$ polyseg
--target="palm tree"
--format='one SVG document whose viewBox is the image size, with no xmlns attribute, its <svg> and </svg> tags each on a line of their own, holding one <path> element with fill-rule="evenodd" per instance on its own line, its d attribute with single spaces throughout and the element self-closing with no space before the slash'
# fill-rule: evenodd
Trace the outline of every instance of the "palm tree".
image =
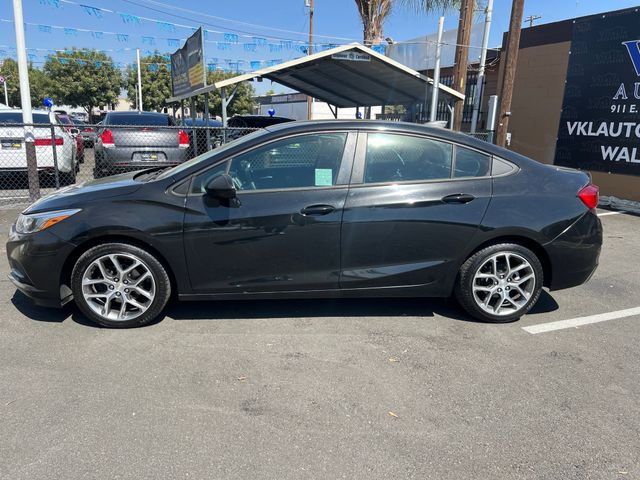
<svg viewBox="0 0 640 480">
<path fill-rule="evenodd" d="M 444 11 L 460 4 L 459 0 L 355 0 L 363 25 L 363 38 L 365 46 L 370 46 L 383 40 L 383 31 L 384 23 L 391 13 L 395 5 L 399 3 L 408 8 L 421 12 L 425 12 Z"/>
</svg>

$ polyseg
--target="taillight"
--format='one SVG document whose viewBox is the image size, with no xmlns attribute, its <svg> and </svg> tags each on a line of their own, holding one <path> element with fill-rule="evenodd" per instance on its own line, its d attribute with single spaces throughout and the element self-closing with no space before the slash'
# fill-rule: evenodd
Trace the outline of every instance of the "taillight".
<svg viewBox="0 0 640 480">
<path fill-rule="evenodd" d="M 189 145 L 189 137 L 187 133 L 183 130 L 179 130 L 178 134 L 179 140 L 179 147 L 182 148 L 187 148 Z"/>
<path fill-rule="evenodd" d="M 49 136 L 48 138 L 39 138 L 35 139 L 34 144 L 36 146 L 52 146 L 52 140 Z M 58 146 L 62 146 L 64 142 L 62 137 L 55 137 L 55 145 Z"/>
<path fill-rule="evenodd" d="M 94 130 L 94 129 L 90 127 L 86 127 L 85 130 L 87 132 L 93 132 Z"/>
<path fill-rule="evenodd" d="M 581 189 L 578 193 L 578 196 L 587 208 L 591 209 L 595 208 L 598 204 L 599 198 L 599 187 L 593 184 L 589 184 Z"/>
<path fill-rule="evenodd" d="M 101 137 L 102 145 L 107 148 L 114 147 L 114 140 L 112 131 L 108 129 L 107 129 L 102 132 Z"/>
</svg>

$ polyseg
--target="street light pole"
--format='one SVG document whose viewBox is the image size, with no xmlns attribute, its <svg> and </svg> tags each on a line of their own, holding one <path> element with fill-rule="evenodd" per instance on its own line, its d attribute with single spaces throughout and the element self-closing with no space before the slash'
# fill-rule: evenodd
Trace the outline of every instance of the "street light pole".
<svg viewBox="0 0 640 480">
<path fill-rule="evenodd" d="M 313 51 L 313 32 L 314 10 L 314 0 L 306 0 L 309 8 L 309 34 L 308 55 L 312 55 Z M 312 106 L 313 98 L 307 94 L 307 116 L 310 121 L 312 118 Z"/>
<path fill-rule="evenodd" d="M 16 46 L 19 80 L 21 103 L 22 115 L 23 123 L 27 125 L 24 129 L 25 150 L 26 154 L 28 178 L 29 190 L 29 197 L 31 201 L 37 200 L 40 196 L 36 154 L 34 142 L 33 123 L 30 88 L 28 74 L 28 70 L 22 6 L 22 0 L 13 0 L 14 17 L 14 21 L 16 37 Z"/>
<path fill-rule="evenodd" d="M 481 106 L 485 75 L 485 70 L 490 28 L 492 20 L 493 0 L 488 0 L 487 3 L 485 13 L 485 23 L 483 35 L 483 40 L 480 61 L 475 94 L 473 111 L 470 131 L 472 134 L 476 132 L 478 117 Z"/>
<path fill-rule="evenodd" d="M 140 52 L 139 48 L 136 49 L 137 61 L 137 68 L 138 90 L 138 107 L 139 111 L 143 111 L 142 102 L 142 94 L 141 73 L 140 56 Z"/>
<path fill-rule="evenodd" d="M 442 48 L 442 40 L 445 16 L 441 16 L 438 23 L 437 42 L 436 47 L 434 71 L 433 84 L 433 91 L 431 99 L 430 118 L 430 122 L 436 122 L 439 91 L 440 75 L 441 52 Z"/>
</svg>

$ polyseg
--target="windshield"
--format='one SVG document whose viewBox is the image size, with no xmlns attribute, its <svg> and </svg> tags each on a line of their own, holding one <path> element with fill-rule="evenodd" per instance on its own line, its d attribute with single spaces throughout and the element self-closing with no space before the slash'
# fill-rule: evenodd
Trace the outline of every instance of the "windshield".
<svg viewBox="0 0 640 480">
<path fill-rule="evenodd" d="M 22 111 L 14 111 L 10 112 L 2 111 L 0 114 L 0 123 L 22 123 Z M 45 113 L 32 113 L 34 124 L 46 124 L 50 123 L 49 119 L 49 115 Z"/>
<path fill-rule="evenodd" d="M 175 174 L 178 174 L 201 162 L 209 161 L 213 157 L 224 154 L 227 150 L 231 148 L 266 134 L 270 132 L 266 130 L 258 130 L 231 141 L 222 146 L 208 152 L 202 154 L 175 167 L 165 170 L 156 178 L 162 179 Z"/>
</svg>

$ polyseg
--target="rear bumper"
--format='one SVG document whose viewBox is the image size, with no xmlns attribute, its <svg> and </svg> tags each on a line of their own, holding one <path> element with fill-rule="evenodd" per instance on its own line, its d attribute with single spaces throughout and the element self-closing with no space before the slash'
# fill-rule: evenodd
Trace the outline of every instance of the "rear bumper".
<svg viewBox="0 0 640 480">
<path fill-rule="evenodd" d="M 109 166 L 140 165 L 145 165 L 149 164 L 153 165 L 172 164 L 183 163 L 187 158 L 189 148 L 150 147 L 125 147 L 103 148 L 100 151 L 101 160 L 104 164 Z M 135 157 L 145 153 L 149 154 L 151 153 L 158 154 L 162 159 L 151 161 L 146 161 L 134 160 Z"/>
<path fill-rule="evenodd" d="M 549 286 L 550 290 L 559 290 L 580 285 L 588 281 L 597 268 L 602 245 L 603 232 L 601 223 L 594 211 L 590 211 L 581 217 L 570 227 L 550 243 L 544 246 L 548 254 L 551 265 L 551 281 Z"/>
</svg>

